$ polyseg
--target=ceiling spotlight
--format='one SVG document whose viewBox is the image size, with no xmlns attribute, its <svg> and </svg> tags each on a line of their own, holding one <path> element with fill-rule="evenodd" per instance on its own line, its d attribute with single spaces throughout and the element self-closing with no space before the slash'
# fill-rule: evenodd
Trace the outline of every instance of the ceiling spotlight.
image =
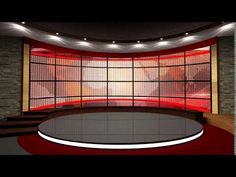
<svg viewBox="0 0 236 177">
<path fill-rule="evenodd" d="M 85 42 L 87 39 L 88 38 L 84 38 Z"/>
<path fill-rule="evenodd" d="M 163 39 L 164 38 L 160 38 L 161 42 Z"/>
<path fill-rule="evenodd" d="M 21 22 L 21 24 L 25 24 L 25 22 Z"/>
<path fill-rule="evenodd" d="M 137 43 L 140 43 L 140 41 L 137 41 Z"/>
<path fill-rule="evenodd" d="M 115 42 L 116 41 L 112 41 L 113 45 Z"/>
<path fill-rule="evenodd" d="M 186 37 L 189 33 L 185 33 Z"/>
<path fill-rule="evenodd" d="M 58 31 L 56 34 L 57 35 L 59 35 Z"/>
</svg>

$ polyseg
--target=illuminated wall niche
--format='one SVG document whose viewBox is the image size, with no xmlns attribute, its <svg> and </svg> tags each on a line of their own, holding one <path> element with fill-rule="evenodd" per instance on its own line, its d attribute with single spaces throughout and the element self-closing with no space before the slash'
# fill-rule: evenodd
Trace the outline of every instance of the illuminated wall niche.
<svg viewBox="0 0 236 177">
<path fill-rule="evenodd" d="M 32 111 L 50 108 L 58 108 L 72 105 L 76 107 L 113 106 L 136 106 L 159 107 L 193 110 L 208 112 L 212 111 L 212 93 L 212 82 L 211 74 L 212 70 L 211 63 L 211 44 L 191 49 L 185 48 L 181 51 L 167 53 L 167 52 L 145 57 L 140 57 L 136 55 L 127 57 L 87 56 L 71 51 L 55 48 L 35 43 L 30 45 L 29 78 L 29 93 L 28 104 L 28 110 Z"/>
</svg>

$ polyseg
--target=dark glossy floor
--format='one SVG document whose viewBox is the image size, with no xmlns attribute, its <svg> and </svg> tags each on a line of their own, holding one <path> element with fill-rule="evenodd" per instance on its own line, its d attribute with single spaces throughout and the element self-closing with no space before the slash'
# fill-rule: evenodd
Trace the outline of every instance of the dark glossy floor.
<svg viewBox="0 0 236 177">
<path fill-rule="evenodd" d="M 202 125 L 196 121 L 176 116 L 162 114 L 152 113 L 130 112 L 106 112 L 102 113 L 89 113 L 69 115 L 60 117 L 46 121 L 39 125 L 39 131 L 48 136 L 53 137 L 59 139 L 78 142 L 110 144 L 133 144 L 158 142 L 167 141 L 186 138 L 187 137 L 192 136 L 198 133 L 202 130 Z"/>
</svg>

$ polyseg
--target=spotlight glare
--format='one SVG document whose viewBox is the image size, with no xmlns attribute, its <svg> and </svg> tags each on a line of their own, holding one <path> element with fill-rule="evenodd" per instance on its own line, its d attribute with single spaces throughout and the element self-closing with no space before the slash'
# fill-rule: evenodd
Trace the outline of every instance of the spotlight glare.
<svg viewBox="0 0 236 177">
<path fill-rule="evenodd" d="M 137 41 L 137 43 L 140 43 L 140 41 Z"/>
<path fill-rule="evenodd" d="M 169 42 L 167 41 L 160 41 L 162 42 L 158 42 L 158 46 L 164 46 L 169 44 Z"/>
<path fill-rule="evenodd" d="M 144 44 L 143 44 L 137 43 L 139 44 L 135 44 L 134 47 L 135 48 L 143 48 L 144 46 Z"/>
<path fill-rule="evenodd" d="M 88 46 L 92 45 L 88 42 L 84 41 L 81 41 L 77 43 L 79 44 L 79 45 L 88 47 Z"/>
<path fill-rule="evenodd" d="M 25 24 L 25 22 L 21 22 L 21 24 Z"/>
<path fill-rule="evenodd" d="M 111 48 L 116 49 L 120 47 L 116 44 L 109 44 L 108 47 Z"/>
<path fill-rule="evenodd" d="M 88 38 L 84 38 L 84 41 L 88 40 L 86 39 Z"/>
<path fill-rule="evenodd" d="M 18 24 L 13 23 L 12 26 L 12 28 L 19 30 L 24 32 L 27 31 L 27 27 L 26 29 L 25 27 Z"/>
<path fill-rule="evenodd" d="M 56 34 L 57 35 L 59 35 L 58 31 Z"/>
<path fill-rule="evenodd" d="M 195 39 L 195 37 L 193 36 L 186 36 L 188 37 L 184 37 L 183 40 L 184 41 L 190 41 Z"/>
<path fill-rule="evenodd" d="M 62 39 L 60 37 L 52 35 L 51 36 L 50 34 L 49 39 L 56 41 L 61 41 Z"/>
<path fill-rule="evenodd" d="M 116 41 L 112 41 L 113 45 L 115 42 Z"/>
<path fill-rule="evenodd" d="M 185 33 L 186 37 L 189 33 Z"/>
<path fill-rule="evenodd" d="M 160 38 L 161 42 L 163 39 L 164 38 Z"/>
<path fill-rule="evenodd" d="M 233 28 L 234 28 L 234 23 L 230 23 L 230 24 L 225 25 L 221 27 L 220 28 L 221 31 L 225 31 L 230 29 Z"/>
</svg>

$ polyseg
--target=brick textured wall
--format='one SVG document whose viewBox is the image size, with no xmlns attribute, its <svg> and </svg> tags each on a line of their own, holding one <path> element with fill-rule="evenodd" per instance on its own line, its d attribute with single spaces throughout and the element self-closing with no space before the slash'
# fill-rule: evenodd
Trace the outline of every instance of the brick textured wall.
<svg viewBox="0 0 236 177">
<path fill-rule="evenodd" d="M 218 50 L 219 54 L 218 58 L 219 64 L 219 110 L 220 114 L 233 114 L 234 112 L 234 36 L 229 36 L 225 37 L 220 37 L 218 41 Z"/>
<path fill-rule="evenodd" d="M 21 110 L 21 94 L 22 72 L 22 38 L 18 37 L 14 37 L 0 36 L 0 91 L 0 118 L 6 115 L 13 114 L 19 114 Z"/>
</svg>

